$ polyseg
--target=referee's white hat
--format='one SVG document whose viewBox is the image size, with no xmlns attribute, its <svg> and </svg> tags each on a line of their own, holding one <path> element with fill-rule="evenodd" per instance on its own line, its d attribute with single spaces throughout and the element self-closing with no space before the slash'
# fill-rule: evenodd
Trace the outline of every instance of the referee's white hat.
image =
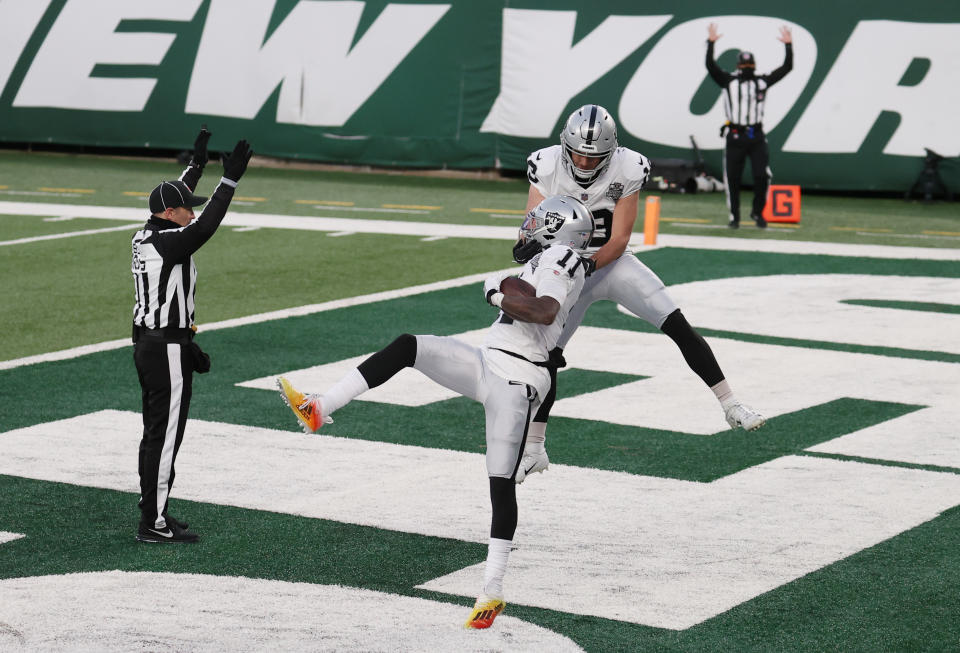
<svg viewBox="0 0 960 653">
<path fill-rule="evenodd" d="M 203 204 L 209 199 L 206 197 L 194 195 L 183 181 L 178 180 L 174 181 L 163 181 L 150 192 L 149 207 L 152 214 L 163 213 L 165 209 L 183 206 L 192 208 Z"/>
</svg>

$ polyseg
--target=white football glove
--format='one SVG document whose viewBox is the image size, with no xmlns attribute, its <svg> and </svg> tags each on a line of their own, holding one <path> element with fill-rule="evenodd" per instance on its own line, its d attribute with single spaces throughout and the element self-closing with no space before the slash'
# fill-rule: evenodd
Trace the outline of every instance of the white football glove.
<svg viewBox="0 0 960 653">
<path fill-rule="evenodd" d="M 507 277 L 511 275 L 513 271 L 502 271 L 490 275 L 485 281 L 483 290 L 485 300 L 493 306 L 500 307 L 500 303 L 503 299 L 503 295 L 500 291 L 501 282 Z"/>
</svg>

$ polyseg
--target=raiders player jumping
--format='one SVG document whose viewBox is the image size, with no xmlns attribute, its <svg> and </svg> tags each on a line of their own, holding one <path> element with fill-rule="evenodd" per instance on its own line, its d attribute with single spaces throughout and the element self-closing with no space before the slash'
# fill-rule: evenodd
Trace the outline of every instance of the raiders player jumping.
<svg viewBox="0 0 960 653">
<path fill-rule="evenodd" d="M 486 459 L 492 508 L 492 521 L 483 589 L 465 626 L 469 628 L 488 628 L 505 606 L 502 584 L 518 519 L 515 479 L 530 419 L 551 387 L 551 377 L 546 368 L 550 350 L 556 346 L 561 330 L 585 283 L 584 259 L 580 258 L 593 235 L 593 220 L 585 205 L 571 197 L 553 197 L 538 202 L 528 213 L 521 229 L 517 258 L 525 265 L 519 277 L 536 287 L 536 297 L 504 294 L 500 286 L 507 273 L 490 276 L 484 286 L 485 299 L 502 310 L 488 333 L 483 347 L 477 348 L 450 337 L 405 334 L 358 365 L 322 395 L 302 395 L 284 378 L 277 379 L 282 397 L 308 433 L 315 431 L 323 424 L 331 422 L 330 415 L 369 389 L 379 386 L 405 367 L 413 367 L 443 386 L 484 404 L 486 419 Z"/>
<path fill-rule="evenodd" d="M 624 147 L 618 147 L 615 121 L 605 109 L 597 105 L 585 105 L 570 115 L 561 132 L 561 144 L 535 151 L 528 157 L 528 210 L 548 196 L 561 194 L 575 196 L 586 205 L 594 217 L 595 233 L 588 247 L 586 283 L 564 326 L 555 350 L 551 351 L 551 387 L 530 427 L 523 459 L 515 479 L 520 484 L 528 474 L 544 471 L 550 463 L 544 446 L 546 425 L 556 394 L 556 369 L 564 366 L 562 351 L 580 324 L 590 304 L 603 299 L 615 301 L 667 334 L 679 347 L 688 365 L 715 394 L 731 427 L 754 430 L 765 424 L 765 418 L 736 399 L 709 345 L 687 321 L 657 275 L 640 261 L 627 249 L 638 210 L 638 193 L 650 175 L 651 163 L 645 156 Z"/>
</svg>

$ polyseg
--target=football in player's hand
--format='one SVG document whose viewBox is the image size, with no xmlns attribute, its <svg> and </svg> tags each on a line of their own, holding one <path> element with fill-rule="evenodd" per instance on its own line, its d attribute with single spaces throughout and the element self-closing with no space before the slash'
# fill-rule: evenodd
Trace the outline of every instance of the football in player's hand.
<svg viewBox="0 0 960 653">
<path fill-rule="evenodd" d="M 532 297 L 536 296 L 536 290 L 533 285 L 524 280 L 512 276 L 504 278 L 500 285 L 500 291 L 505 295 L 523 296 Z"/>
</svg>

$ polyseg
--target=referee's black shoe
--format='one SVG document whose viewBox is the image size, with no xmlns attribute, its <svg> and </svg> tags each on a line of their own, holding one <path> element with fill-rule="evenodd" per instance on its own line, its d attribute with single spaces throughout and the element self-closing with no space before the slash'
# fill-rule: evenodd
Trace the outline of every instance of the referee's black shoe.
<svg viewBox="0 0 960 653">
<path fill-rule="evenodd" d="M 181 527 L 176 523 L 167 518 L 167 523 L 165 528 L 155 528 L 154 526 L 140 525 L 135 539 L 140 542 L 151 543 L 193 543 L 198 541 L 200 536 Z"/>
<path fill-rule="evenodd" d="M 164 514 L 165 521 L 169 523 L 173 523 L 183 530 L 187 530 L 189 527 L 188 523 L 179 520 L 167 514 Z M 138 509 L 143 509 L 142 498 L 138 502 Z"/>
<path fill-rule="evenodd" d="M 756 214 L 752 214 L 751 217 L 754 221 L 758 228 L 766 228 L 768 223 L 762 216 Z"/>
</svg>

